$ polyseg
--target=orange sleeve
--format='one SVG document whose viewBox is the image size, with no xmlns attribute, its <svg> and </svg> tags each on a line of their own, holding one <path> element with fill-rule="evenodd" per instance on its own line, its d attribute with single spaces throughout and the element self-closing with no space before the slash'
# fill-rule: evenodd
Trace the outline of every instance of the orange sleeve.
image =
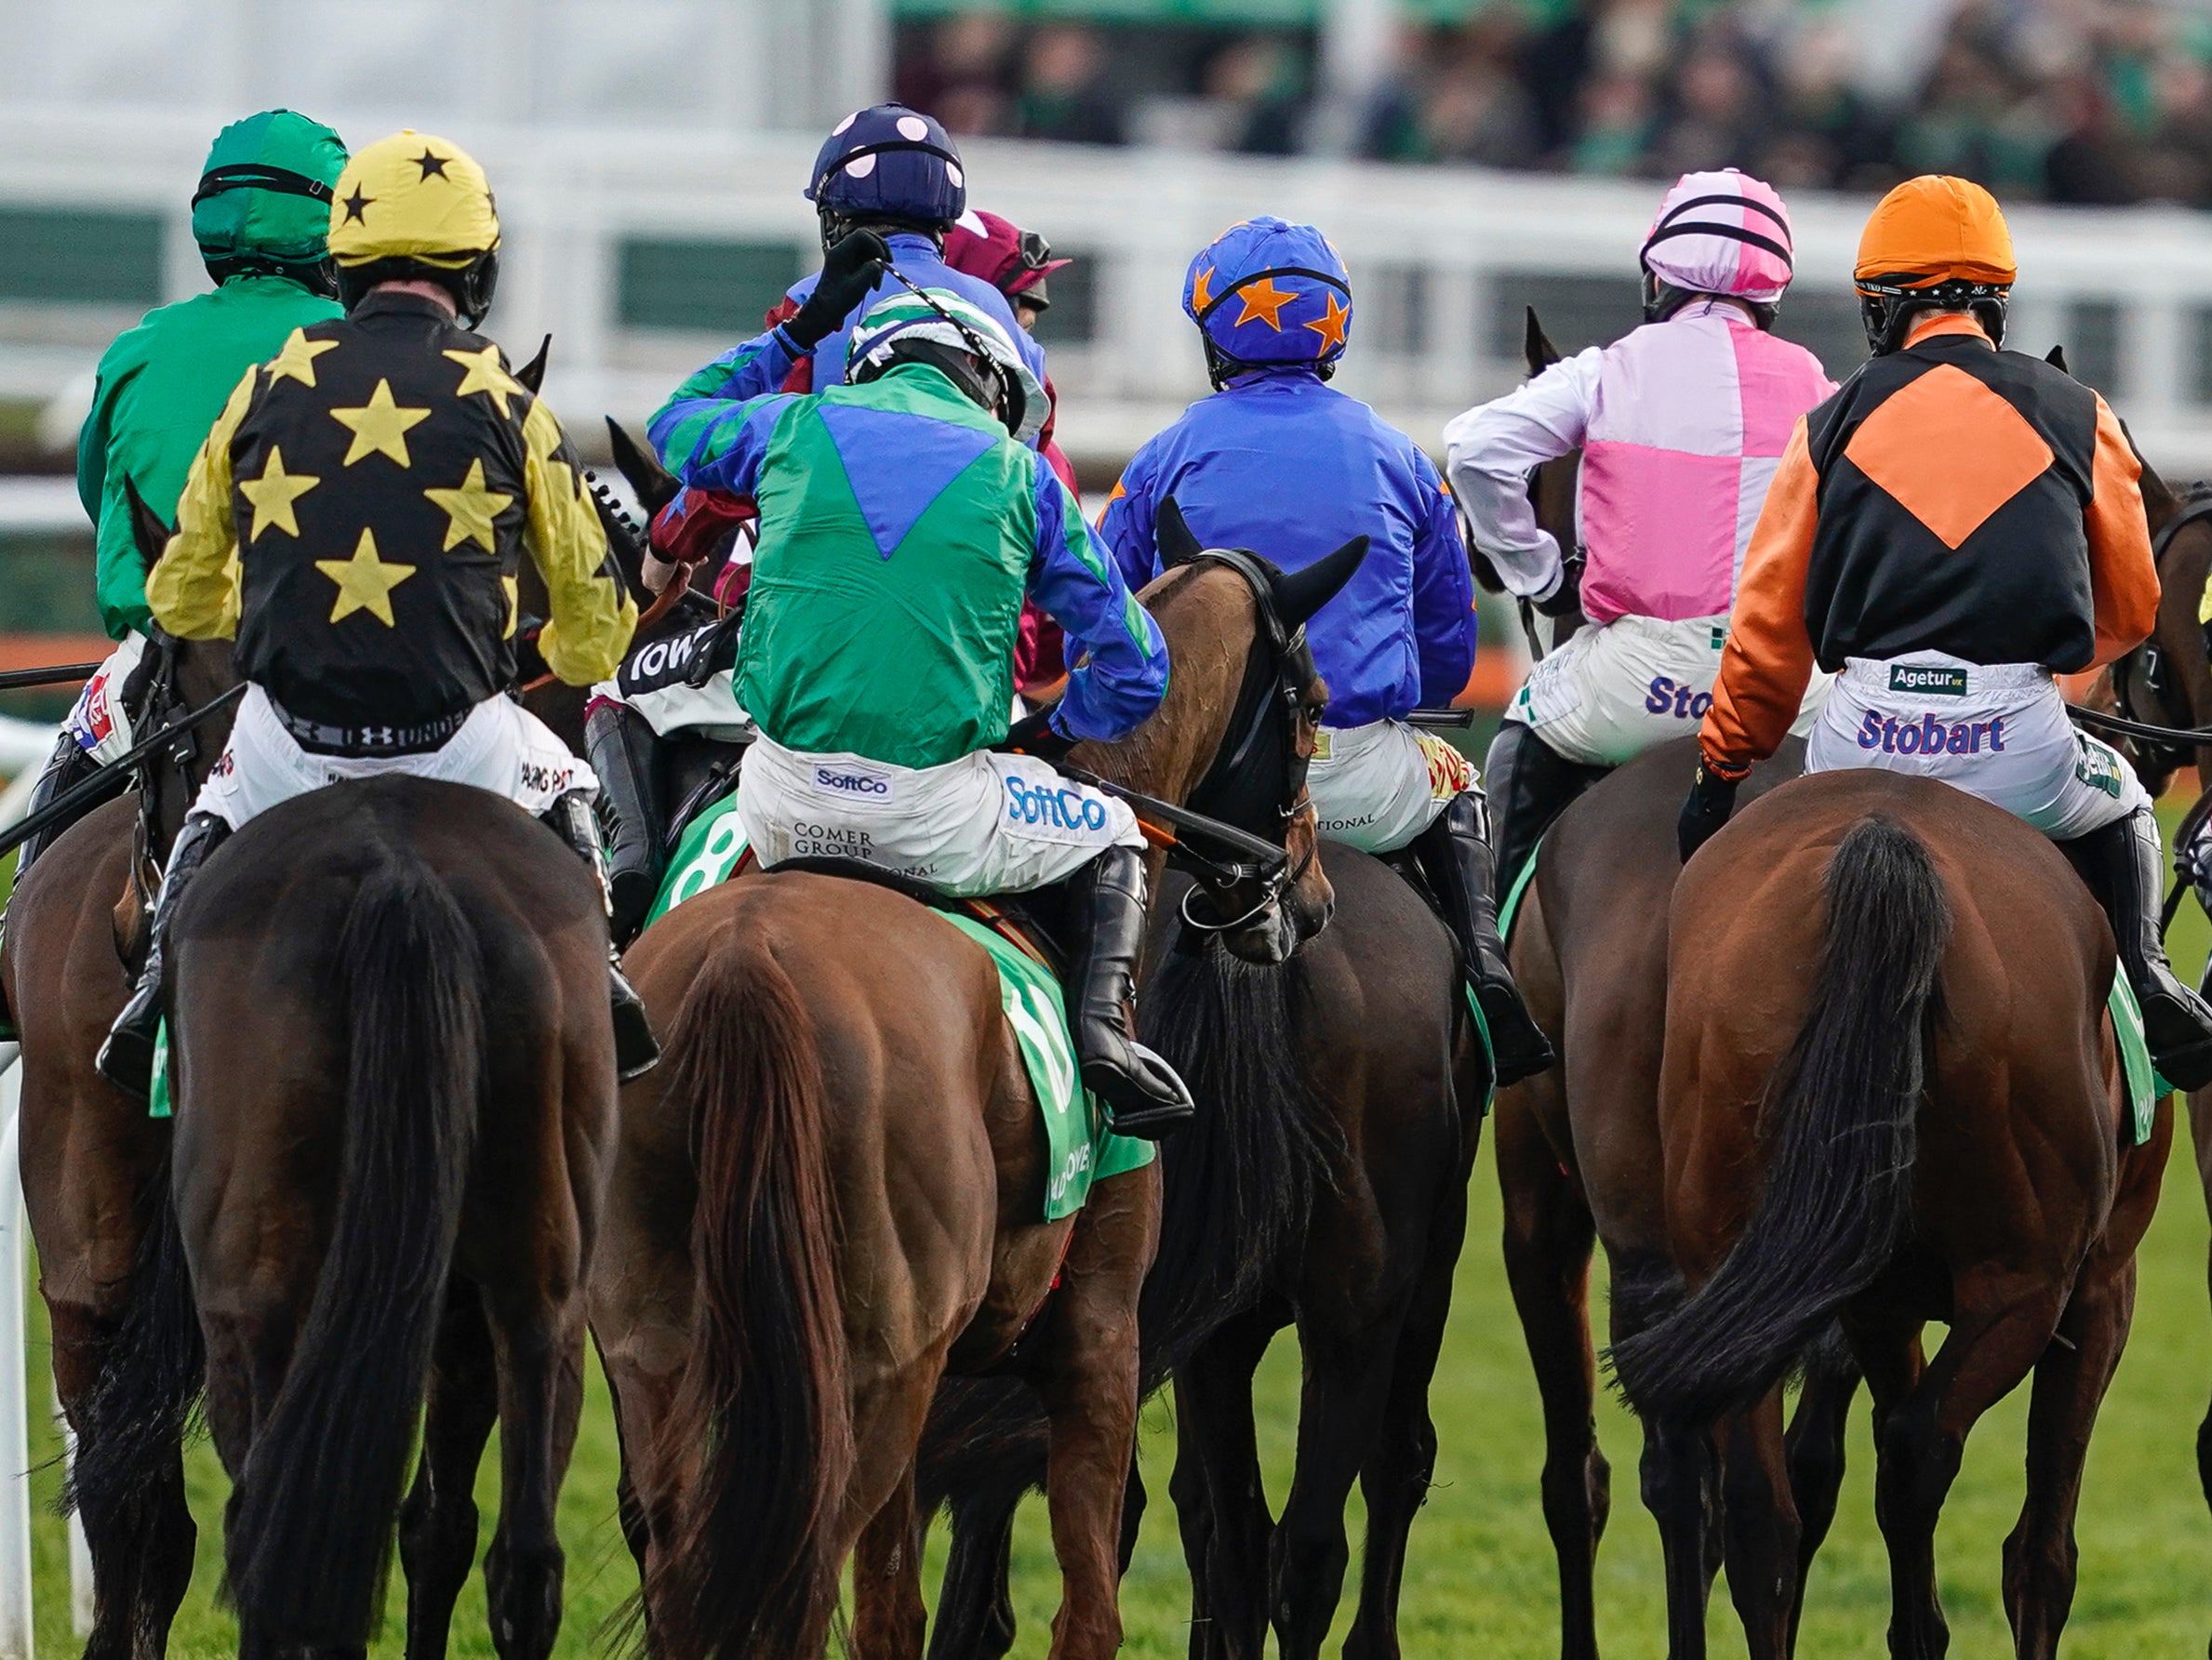
<svg viewBox="0 0 2212 1660">
<path fill-rule="evenodd" d="M 2148 638 L 2155 627 L 2161 593 L 2139 485 L 2141 463 L 2116 417 L 2099 396 L 2091 501 L 2084 511 L 2091 570 L 2096 637 L 2092 669 L 2107 665 Z"/>
<path fill-rule="evenodd" d="M 1779 463 L 1747 550 L 1710 710 L 1701 723 L 1700 746 L 1709 769 L 1725 777 L 1740 777 L 1752 764 L 1772 755 L 1796 718 L 1815 663 L 1804 614 L 1806 586 L 1818 517 L 1818 474 L 1810 459 L 1806 421 L 1800 418 Z"/>
</svg>

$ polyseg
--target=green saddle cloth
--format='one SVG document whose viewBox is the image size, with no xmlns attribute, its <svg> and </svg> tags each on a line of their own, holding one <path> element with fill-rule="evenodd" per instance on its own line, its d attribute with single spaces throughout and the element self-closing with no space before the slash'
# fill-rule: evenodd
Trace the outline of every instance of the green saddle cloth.
<svg viewBox="0 0 2212 1660">
<path fill-rule="evenodd" d="M 2124 976 L 2116 968 L 2107 1003 L 2125 1076 L 2131 1116 L 2130 1133 L 2133 1145 L 2143 1145 L 2151 1135 L 2158 1099 L 2172 1091 L 2169 1083 L 2155 1072 L 2148 1050 L 2139 1006 Z M 1535 870 L 1542 844 L 1541 839 L 1512 883 L 1499 913 L 1499 934 L 1507 942 Z"/>
<path fill-rule="evenodd" d="M 1049 1152 L 1044 1220 L 1059 1220 L 1081 1209 L 1093 1182 L 1150 1164 L 1156 1151 L 1153 1143 L 1113 1135 L 1106 1127 L 1102 1104 L 1082 1086 L 1059 983 L 1050 970 L 1002 934 L 968 914 L 940 910 L 935 914 L 981 946 L 998 969 L 1004 1013 L 1015 1034 L 1043 1119 Z M 734 793 L 703 813 L 684 832 L 647 922 L 730 877 L 747 845 Z"/>
</svg>

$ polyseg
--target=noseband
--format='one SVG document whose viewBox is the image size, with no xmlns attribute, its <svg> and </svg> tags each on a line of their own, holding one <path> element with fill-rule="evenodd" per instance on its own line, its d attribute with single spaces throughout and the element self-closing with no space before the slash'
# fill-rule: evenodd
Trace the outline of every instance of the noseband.
<svg viewBox="0 0 2212 1660">
<path fill-rule="evenodd" d="M 2121 658 L 2112 678 L 2116 709 L 2122 719 L 2139 726 L 2146 724 L 2139 713 L 2130 689 L 2139 674 L 2141 686 L 2163 705 L 2170 685 L 2168 658 L 2154 634 Z M 2168 548 L 2179 531 L 2191 524 L 2212 517 L 2212 495 L 2184 505 L 2160 530 L 2152 541 L 2153 567 L 2161 567 Z M 2190 764 L 2190 750 L 2176 744 L 2139 737 L 2148 761 L 2175 768 Z"/>
</svg>

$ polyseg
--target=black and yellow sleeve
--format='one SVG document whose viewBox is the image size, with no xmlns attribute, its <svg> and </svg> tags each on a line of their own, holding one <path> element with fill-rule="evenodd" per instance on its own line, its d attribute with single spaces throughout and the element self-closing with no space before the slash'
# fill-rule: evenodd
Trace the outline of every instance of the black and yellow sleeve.
<svg viewBox="0 0 2212 1660">
<path fill-rule="evenodd" d="M 548 667 L 566 684 L 583 685 L 608 678 L 622 662 L 639 616 L 608 548 L 606 533 L 587 495 L 581 471 L 555 417 L 544 403 L 534 398 L 523 421 L 527 497 L 526 545 L 549 592 L 551 617 L 539 637 L 540 650 Z"/>
</svg>

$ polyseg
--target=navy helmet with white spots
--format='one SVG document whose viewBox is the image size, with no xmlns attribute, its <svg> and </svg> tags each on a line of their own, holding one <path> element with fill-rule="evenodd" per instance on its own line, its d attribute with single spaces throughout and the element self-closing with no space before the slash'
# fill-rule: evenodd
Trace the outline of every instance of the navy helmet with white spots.
<svg viewBox="0 0 2212 1660">
<path fill-rule="evenodd" d="M 893 102 L 856 111 L 835 127 L 820 151 L 805 195 L 820 209 L 847 218 L 888 216 L 930 223 L 950 223 L 966 211 L 965 172 L 951 136 L 937 120 Z"/>
</svg>

